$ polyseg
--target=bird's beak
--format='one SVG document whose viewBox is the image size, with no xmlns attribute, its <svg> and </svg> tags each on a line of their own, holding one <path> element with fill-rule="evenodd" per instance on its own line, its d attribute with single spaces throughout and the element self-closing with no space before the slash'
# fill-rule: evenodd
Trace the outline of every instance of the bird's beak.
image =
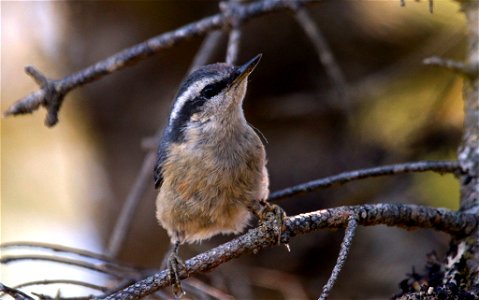
<svg viewBox="0 0 479 300">
<path fill-rule="evenodd" d="M 235 77 L 232 82 L 232 85 L 239 84 L 251 74 L 259 62 L 263 54 L 259 54 L 254 57 L 254 58 L 242 65 L 238 67 L 236 71 L 235 72 Z"/>
</svg>

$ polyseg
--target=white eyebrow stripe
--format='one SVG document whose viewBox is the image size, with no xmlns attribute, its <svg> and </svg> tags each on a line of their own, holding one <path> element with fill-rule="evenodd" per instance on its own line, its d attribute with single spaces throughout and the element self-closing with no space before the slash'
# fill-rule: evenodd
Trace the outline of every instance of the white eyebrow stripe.
<svg viewBox="0 0 479 300">
<path fill-rule="evenodd" d="M 177 118 L 179 113 L 181 109 L 187 101 L 193 98 L 192 95 L 198 95 L 203 88 L 207 85 L 216 80 L 217 79 L 216 77 L 209 80 L 207 80 L 201 79 L 196 81 L 187 88 L 182 94 L 178 96 L 176 100 L 170 115 L 169 121 L 169 125 L 171 125 L 173 121 Z"/>
</svg>

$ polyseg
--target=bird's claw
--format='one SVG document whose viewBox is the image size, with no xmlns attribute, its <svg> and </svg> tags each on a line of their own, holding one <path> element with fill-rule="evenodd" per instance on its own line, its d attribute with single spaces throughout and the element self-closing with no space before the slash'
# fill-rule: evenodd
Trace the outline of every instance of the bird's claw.
<svg viewBox="0 0 479 300">
<path fill-rule="evenodd" d="M 261 223 L 269 225 L 274 230 L 277 240 L 277 244 L 281 244 L 281 239 L 282 233 L 285 229 L 285 220 L 287 216 L 284 210 L 279 206 L 275 204 L 271 204 L 265 201 L 261 201 L 261 208 L 258 214 L 260 219 Z M 290 251 L 289 244 L 285 243 L 286 248 Z"/>
<path fill-rule="evenodd" d="M 182 290 L 181 282 L 179 274 L 180 269 L 179 267 L 186 269 L 186 265 L 178 255 L 178 254 L 173 251 L 170 255 L 168 259 L 169 278 L 172 283 L 173 293 L 175 297 L 175 299 L 180 299 L 185 293 L 183 289 Z"/>
</svg>

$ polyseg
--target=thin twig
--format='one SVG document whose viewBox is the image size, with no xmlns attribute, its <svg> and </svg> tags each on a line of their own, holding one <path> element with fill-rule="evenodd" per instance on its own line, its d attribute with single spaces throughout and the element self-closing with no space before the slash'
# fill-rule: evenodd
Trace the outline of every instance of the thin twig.
<svg viewBox="0 0 479 300">
<path fill-rule="evenodd" d="M 108 256 L 85 250 L 54 244 L 39 242 L 8 242 L 6 243 L 0 244 L 0 250 L 8 250 L 16 248 L 31 248 L 46 249 L 55 252 L 60 253 L 73 254 L 82 257 L 99 260 L 105 262 L 112 264 L 121 264 L 115 260 Z M 122 262 L 122 266 L 124 265 Z M 133 269 L 134 267 L 130 267 Z"/>
<path fill-rule="evenodd" d="M 116 265 L 112 265 L 107 263 L 95 264 L 78 260 L 60 257 L 40 255 L 8 255 L 0 257 L 0 264 L 7 264 L 13 262 L 27 260 L 31 260 L 48 261 L 62 264 L 67 265 L 75 266 L 91 270 L 109 275 L 116 278 L 135 277 L 141 274 L 138 272 L 134 272 L 130 269 L 126 269 Z"/>
<path fill-rule="evenodd" d="M 38 242 L 10 242 L 8 243 L 0 244 L 0 250 L 7 250 L 18 248 L 33 248 L 44 249 L 52 251 L 58 253 L 74 255 L 89 259 L 97 260 L 103 262 L 103 265 L 109 268 L 117 269 L 138 276 L 141 272 L 141 268 L 122 262 L 121 263 L 105 255 L 100 254 L 85 250 L 54 244 Z M 71 260 L 74 261 L 83 262 L 80 260 Z M 1 263 L 1 257 L 0 260 Z"/>
<path fill-rule="evenodd" d="M 310 14 L 306 8 L 302 6 L 292 6 L 295 11 L 295 19 L 310 39 L 314 46 L 319 59 L 332 83 L 341 99 L 342 102 L 347 102 L 349 95 L 349 87 L 346 81 L 343 73 L 336 60 L 326 39 Z"/>
<path fill-rule="evenodd" d="M 422 63 L 429 66 L 441 67 L 450 70 L 467 77 L 472 78 L 477 78 L 479 74 L 479 64 L 474 64 L 470 65 L 462 62 L 450 59 L 440 58 L 442 57 L 432 56 L 434 57 L 425 58 Z"/>
<path fill-rule="evenodd" d="M 148 183 L 152 183 L 152 173 L 156 160 L 156 148 L 149 150 L 143 161 L 142 166 L 135 180 L 135 182 L 126 199 L 123 205 L 119 216 L 115 225 L 108 244 L 107 253 L 112 257 L 117 257 L 119 254 L 123 246 L 127 236 L 130 231 L 133 218 L 137 210 L 139 204 L 148 186 Z M 207 36 L 197 52 L 189 69 L 189 72 L 207 63 L 219 42 L 221 35 L 221 31 L 214 31 Z M 154 139 L 157 142 L 162 134 L 163 128 L 159 128 L 156 133 Z"/>
<path fill-rule="evenodd" d="M 479 216 L 440 208 L 432 208 L 423 206 L 402 204 L 373 204 L 370 205 L 347 206 L 322 210 L 303 214 L 287 218 L 282 236 L 282 242 L 287 243 L 289 238 L 299 234 L 303 234 L 325 228 L 346 228 L 351 216 L 355 218 L 359 225 L 368 226 L 381 224 L 391 226 L 395 226 L 409 229 L 414 228 L 430 228 L 456 235 L 469 234 L 479 225 Z M 245 234 L 231 241 L 194 257 L 185 262 L 185 268 L 179 271 L 180 279 L 185 279 L 191 275 L 211 270 L 223 263 L 247 253 L 256 252 L 260 250 L 277 244 L 277 237 L 274 230 L 266 226 L 261 226 L 250 230 Z M 164 270 L 133 284 L 119 292 L 110 295 L 107 299 L 139 299 L 153 293 L 159 289 L 171 284 L 168 270 Z"/>
<path fill-rule="evenodd" d="M 210 58 L 216 49 L 217 45 L 218 45 L 223 34 L 223 31 L 219 30 L 215 30 L 217 31 L 210 32 L 203 41 L 191 65 L 189 70 L 192 71 L 197 68 L 206 64 L 207 64 Z"/>
<path fill-rule="evenodd" d="M 335 265 L 331 274 L 327 282 L 324 286 L 321 294 L 318 300 L 324 300 L 328 298 L 329 294 L 333 287 L 340 273 L 347 258 L 350 249 L 352 244 L 352 240 L 355 234 L 358 224 L 357 220 L 354 216 L 350 216 L 347 226 L 345 230 L 345 234 L 344 238 L 340 247 L 340 251 Z"/>
<path fill-rule="evenodd" d="M 122 207 L 121 211 L 109 240 L 107 250 L 107 254 L 111 257 L 118 257 L 119 254 L 123 246 L 127 236 L 131 228 L 131 224 L 140 202 L 148 186 L 148 183 L 152 183 L 152 172 L 156 158 L 155 151 L 149 151 L 146 155 L 140 170 L 130 191 Z"/>
<path fill-rule="evenodd" d="M 225 16 L 230 19 L 229 23 L 232 28 L 229 35 L 228 42 L 226 58 L 226 63 L 232 65 L 236 62 L 238 57 L 240 44 L 241 34 L 240 26 L 242 21 L 237 17 L 239 15 L 236 11 L 239 6 L 238 0 L 230 0 L 226 2 L 220 2 L 220 8 Z"/>
<path fill-rule="evenodd" d="M 64 284 L 73 285 L 85 287 L 91 289 L 100 291 L 104 292 L 108 291 L 108 287 L 101 286 L 86 282 L 74 280 L 58 279 L 54 280 L 44 280 L 34 281 L 23 283 L 14 287 L 17 289 L 36 285 L 45 285 Z"/>
<path fill-rule="evenodd" d="M 234 28 L 236 29 L 232 29 L 229 35 L 228 45 L 227 50 L 226 63 L 232 65 L 236 63 L 238 56 L 239 52 L 239 48 L 241 37 L 241 32 L 239 28 Z"/>
<path fill-rule="evenodd" d="M 10 288 L 10 287 L 3 285 L 5 284 L 0 283 L 0 292 L 1 292 L 10 296 L 17 300 L 34 300 L 34 299 L 21 291 L 14 288 Z M 1 293 L 0 295 L 1 297 Z"/>
<path fill-rule="evenodd" d="M 50 80 L 36 69 L 33 73 L 42 75 L 35 77 L 36 82 L 41 82 L 41 89 L 19 100 L 12 105 L 4 112 L 4 116 L 31 113 L 36 110 L 42 105 L 46 106 L 48 113 L 46 121 L 46 126 L 54 126 L 58 120 L 57 114 L 65 96 L 68 92 L 77 87 L 99 79 L 107 75 L 131 65 L 154 54 L 158 53 L 161 49 L 169 48 L 181 42 L 193 37 L 200 36 L 228 25 L 231 19 L 223 14 L 217 14 L 186 25 L 175 30 L 161 34 L 117 53 L 84 69 L 58 80 Z M 263 0 L 248 4 L 240 5 L 234 10 L 237 15 L 235 16 L 240 22 L 244 22 L 256 17 L 269 13 L 281 10 L 288 9 L 293 1 L 302 4 L 311 4 L 317 2 L 313 0 Z M 47 81 L 37 80 L 41 77 Z"/>
<path fill-rule="evenodd" d="M 50 296 L 45 294 L 34 292 L 31 293 L 36 296 L 39 300 L 90 300 L 92 296 L 82 297 L 75 297 L 77 296 L 71 297 L 61 297 L 60 295 Z"/>
<path fill-rule="evenodd" d="M 420 161 L 418 162 L 411 162 L 377 167 L 346 172 L 320 179 L 311 181 L 271 193 L 269 200 L 277 200 L 299 194 L 341 185 L 353 181 L 366 178 L 398 174 L 402 173 L 421 172 L 432 171 L 440 173 L 456 173 L 461 171 L 458 161 Z"/>
<path fill-rule="evenodd" d="M 439 51 L 445 53 L 451 50 L 451 45 L 456 45 L 461 42 L 462 30 L 449 29 L 445 30 L 437 37 L 432 37 L 422 42 L 419 49 L 401 59 L 396 61 L 391 65 L 381 71 L 374 72 L 370 75 L 366 76 L 354 83 L 349 83 L 351 94 L 356 99 L 363 99 L 360 101 L 352 101 L 348 107 L 348 111 L 353 111 L 361 105 L 365 105 L 364 99 L 376 99 L 387 82 L 398 80 L 401 76 L 405 76 L 406 70 L 414 71 L 418 71 L 417 61 L 421 61 L 424 57 L 424 53 L 429 53 L 433 51 Z M 269 112 L 269 118 L 296 118 L 300 117 L 307 118 L 311 116 L 317 117 L 321 114 L 328 114 L 331 110 L 324 105 L 324 101 L 334 103 L 338 97 L 335 89 L 322 92 L 317 92 L 312 94 L 308 92 L 282 95 L 274 95 L 274 101 L 275 105 Z M 288 109 L 290 104 L 295 106 L 294 110 Z M 303 102 L 303 106 L 298 104 Z"/>
</svg>

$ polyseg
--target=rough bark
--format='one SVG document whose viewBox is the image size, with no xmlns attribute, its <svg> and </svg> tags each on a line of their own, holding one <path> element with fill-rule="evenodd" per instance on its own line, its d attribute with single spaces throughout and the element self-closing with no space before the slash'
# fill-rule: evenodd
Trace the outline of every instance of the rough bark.
<svg viewBox="0 0 479 300">
<path fill-rule="evenodd" d="M 475 0 L 468 1 L 460 1 L 462 11 L 466 17 L 468 45 L 466 51 L 466 65 L 472 67 L 471 69 L 476 70 L 475 74 L 465 77 L 463 94 L 464 96 L 464 129 L 462 141 L 458 153 L 458 159 L 462 168 L 467 172 L 460 177 L 461 185 L 461 193 L 460 206 L 462 211 L 479 214 L 479 78 L 477 70 L 479 63 L 479 1 Z M 471 276 L 470 289 L 479 295 L 479 230 L 477 230 L 464 240 L 460 240 L 458 244 L 463 243 L 466 245 L 465 258 Z"/>
</svg>

